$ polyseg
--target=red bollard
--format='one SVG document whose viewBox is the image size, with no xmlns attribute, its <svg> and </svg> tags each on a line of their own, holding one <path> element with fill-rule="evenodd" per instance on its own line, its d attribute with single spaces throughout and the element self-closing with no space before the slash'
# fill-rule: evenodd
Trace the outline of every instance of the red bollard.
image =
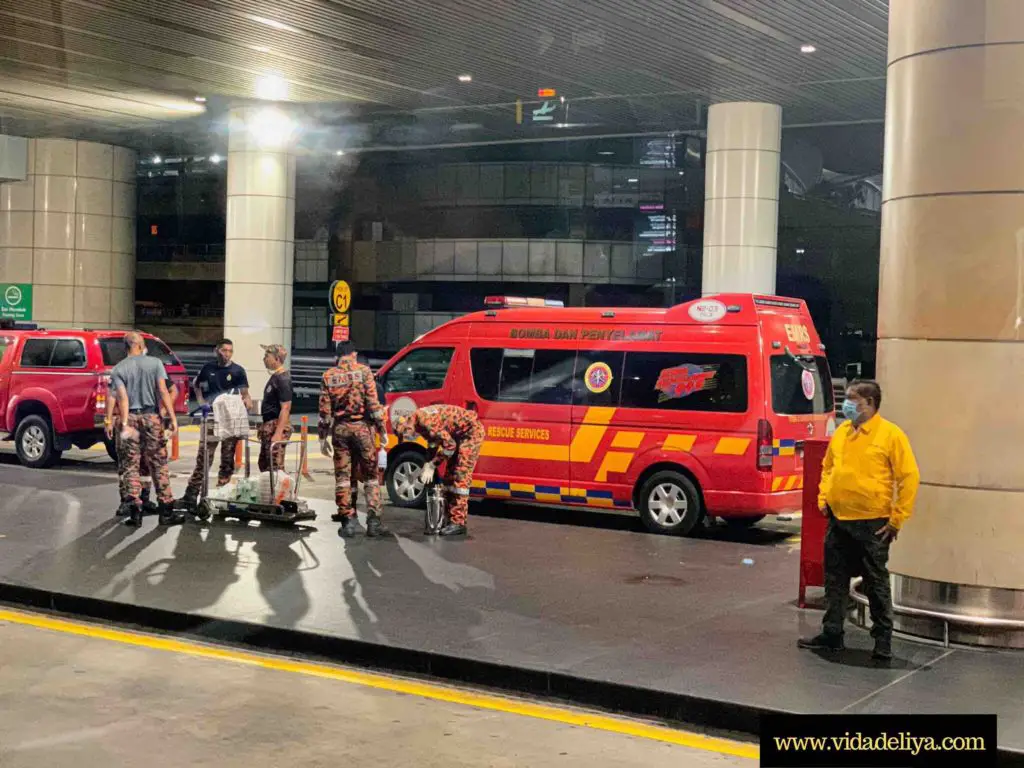
<svg viewBox="0 0 1024 768">
<path fill-rule="evenodd" d="M 178 461 L 180 458 L 180 442 L 179 431 L 176 429 L 172 436 L 171 443 L 171 461 Z"/>
<path fill-rule="evenodd" d="M 235 454 L 235 469 L 237 470 L 243 467 L 243 441 L 239 440 L 236 445 Z"/>
<path fill-rule="evenodd" d="M 300 471 L 301 475 L 308 480 L 312 481 L 313 479 L 308 466 L 308 452 L 306 448 L 308 437 L 308 415 L 302 415 L 300 421 L 301 425 L 300 429 L 301 443 L 301 449 L 302 459 Z"/>
<path fill-rule="evenodd" d="M 805 440 L 804 447 L 804 473 L 800 549 L 800 562 L 798 604 L 800 608 L 806 608 L 806 587 L 824 587 L 824 541 L 828 522 L 826 517 L 818 510 L 818 497 L 823 463 L 829 440 Z"/>
</svg>

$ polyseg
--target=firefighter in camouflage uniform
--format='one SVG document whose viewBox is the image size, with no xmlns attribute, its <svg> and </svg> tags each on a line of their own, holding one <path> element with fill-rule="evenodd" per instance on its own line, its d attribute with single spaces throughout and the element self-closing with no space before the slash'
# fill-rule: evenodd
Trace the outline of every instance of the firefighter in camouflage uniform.
<svg viewBox="0 0 1024 768">
<path fill-rule="evenodd" d="M 376 464 L 375 430 L 380 434 L 383 443 L 387 437 L 382 408 L 379 402 L 373 374 L 368 367 L 357 363 L 355 349 L 349 341 L 337 345 L 338 363 L 323 374 L 320 391 L 318 433 L 323 455 L 333 457 L 337 514 L 342 523 L 339 534 L 347 539 L 355 536 L 359 529 L 353 498 L 353 477 L 363 478 L 367 509 L 367 537 L 379 537 L 389 534 L 381 520 L 382 504 Z"/>
<path fill-rule="evenodd" d="M 427 442 L 430 452 L 421 477 L 424 485 L 429 485 L 441 464 L 446 462 L 447 468 L 445 481 L 449 522 L 440 532 L 440 536 L 464 536 L 467 532 L 468 504 L 473 473 L 485 436 L 485 431 L 475 412 L 452 405 L 434 405 L 419 409 L 399 420 L 396 431 L 400 438 L 414 441 L 418 435 Z"/>
</svg>

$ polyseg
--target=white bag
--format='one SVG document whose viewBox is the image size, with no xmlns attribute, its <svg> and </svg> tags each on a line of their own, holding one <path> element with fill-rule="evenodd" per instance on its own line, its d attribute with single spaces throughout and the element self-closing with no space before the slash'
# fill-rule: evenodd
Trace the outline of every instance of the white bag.
<svg viewBox="0 0 1024 768">
<path fill-rule="evenodd" d="M 259 477 L 259 493 L 260 503 L 268 505 L 273 504 L 280 504 L 284 501 L 294 499 L 294 482 L 290 475 L 281 470 L 276 470 L 274 474 L 273 481 L 274 485 L 273 494 L 271 492 L 271 476 L 269 472 L 261 473 Z"/>
<path fill-rule="evenodd" d="M 219 440 L 230 438 L 247 438 L 249 434 L 249 416 L 241 395 L 233 394 L 222 394 L 213 401 L 214 429 L 214 437 Z"/>
</svg>

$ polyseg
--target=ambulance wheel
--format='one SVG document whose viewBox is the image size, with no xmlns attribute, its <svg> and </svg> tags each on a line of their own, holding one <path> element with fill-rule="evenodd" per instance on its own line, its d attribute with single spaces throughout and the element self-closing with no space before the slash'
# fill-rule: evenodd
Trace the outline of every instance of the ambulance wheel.
<svg viewBox="0 0 1024 768">
<path fill-rule="evenodd" d="M 686 536 L 693 532 L 704 517 L 704 512 L 700 495 L 692 481 L 680 473 L 671 471 L 661 471 L 650 477 L 641 487 L 638 499 L 638 506 L 643 524 L 650 531 L 655 533 Z"/>
<path fill-rule="evenodd" d="M 422 508 L 425 503 L 425 491 L 424 486 L 420 479 L 420 474 L 424 465 L 424 455 L 417 450 L 406 450 L 389 459 L 385 477 L 385 483 L 391 505 L 407 508 Z"/>
</svg>

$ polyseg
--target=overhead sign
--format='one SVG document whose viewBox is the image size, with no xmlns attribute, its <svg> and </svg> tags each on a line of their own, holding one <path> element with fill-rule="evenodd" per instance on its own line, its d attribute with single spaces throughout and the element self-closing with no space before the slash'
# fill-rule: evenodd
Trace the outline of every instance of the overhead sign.
<svg viewBox="0 0 1024 768">
<path fill-rule="evenodd" d="M 332 342 L 345 342 L 350 340 L 350 330 L 348 326 L 334 326 L 332 336 Z"/>
<path fill-rule="evenodd" d="M 350 327 L 350 314 L 334 314 L 332 317 L 332 325 L 336 327 L 340 326 L 343 327 Z"/>
<path fill-rule="evenodd" d="M 556 102 L 544 101 L 542 106 L 532 111 L 532 117 L 534 122 L 553 122 L 554 118 L 553 114 L 556 110 L 558 105 Z"/>
<path fill-rule="evenodd" d="M 332 285 L 330 291 L 330 306 L 335 314 L 347 314 L 351 305 L 351 289 L 348 283 L 343 280 L 337 280 Z"/>
<path fill-rule="evenodd" d="M 537 92 L 538 98 L 547 99 L 556 97 L 557 94 L 556 89 L 550 88 L 539 88 Z"/>
<path fill-rule="evenodd" d="M 23 321 L 30 321 L 32 317 L 32 284 L 0 284 L 0 319 Z"/>
</svg>

